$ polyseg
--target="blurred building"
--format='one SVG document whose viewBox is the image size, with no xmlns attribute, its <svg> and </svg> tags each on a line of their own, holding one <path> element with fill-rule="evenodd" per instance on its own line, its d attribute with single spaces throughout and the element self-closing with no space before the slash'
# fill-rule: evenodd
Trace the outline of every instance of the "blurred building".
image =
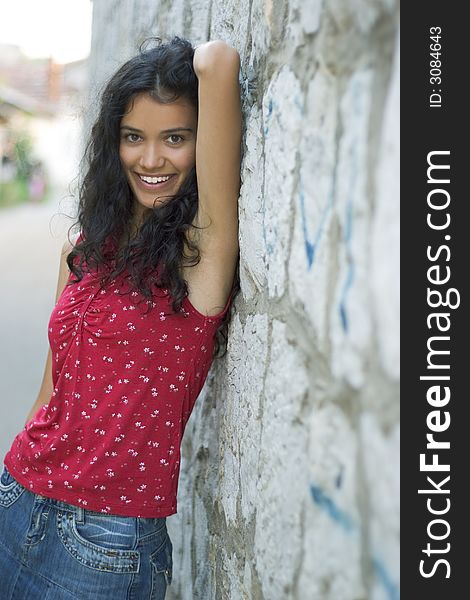
<svg viewBox="0 0 470 600">
<path fill-rule="evenodd" d="M 31 161 L 42 166 L 51 184 L 60 187 L 67 186 L 77 174 L 81 143 L 81 127 L 84 97 L 87 84 L 87 59 L 65 64 L 57 64 L 51 59 L 30 59 L 24 56 L 19 48 L 13 45 L 0 45 L 0 151 L 2 158 L 0 179 L 11 176 L 12 166 L 11 148 L 18 136 L 26 138 L 31 142 Z"/>
</svg>

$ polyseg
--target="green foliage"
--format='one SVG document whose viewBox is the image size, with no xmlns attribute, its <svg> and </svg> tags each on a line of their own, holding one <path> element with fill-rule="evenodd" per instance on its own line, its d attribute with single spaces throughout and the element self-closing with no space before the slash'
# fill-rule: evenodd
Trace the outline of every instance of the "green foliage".
<svg viewBox="0 0 470 600">
<path fill-rule="evenodd" d="M 17 175 L 19 179 L 26 181 L 31 175 L 33 166 L 32 149 L 32 142 L 30 137 L 24 133 L 19 133 L 14 144 L 14 148 L 17 170 Z"/>
<path fill-rule="evenodd" d="M 26 180 L 14 179 L 7 182 L 0 182 L 0 208 L 11 206 L 27 201 L 29 197 L 27 184 Z"/>
</svg>

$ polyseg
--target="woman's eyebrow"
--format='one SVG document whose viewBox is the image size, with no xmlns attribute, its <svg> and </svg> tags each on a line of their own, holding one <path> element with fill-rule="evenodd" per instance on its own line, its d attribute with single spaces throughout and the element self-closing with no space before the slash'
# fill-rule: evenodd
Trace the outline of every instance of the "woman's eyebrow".
<svg viewBox="0 0 470 600">
<path fill-rule="evenodd" d="M 185 131 L 193 133 L 193 129 L 189 128 L 179 127 L 180 128 L 176 128 L 164 130 L 160 133 L 167 134 L 172 134 L 170 133 Z"/>
<path fill-rule="evenodd" d="M 182 127 L 178 127 L 176 128 L 169 129 L 163 130 L 160 132 L 163 134 L 170 134 L 185 131 L 193 133 L 193 129 L 189 128 Z M 137 128 L 126 125 L 122 125 L 124 126 L 121 126 L 121 130 L 127 130 L 141 134 L 145 132 Z"/>
</svg>

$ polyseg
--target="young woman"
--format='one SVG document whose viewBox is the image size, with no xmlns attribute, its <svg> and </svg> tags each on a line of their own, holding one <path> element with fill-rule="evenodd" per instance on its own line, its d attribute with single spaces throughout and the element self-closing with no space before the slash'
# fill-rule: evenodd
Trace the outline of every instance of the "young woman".
<svg viewBox="0 0 470 600">
<path fill-rule="evenodd" d="M 220 40 L 212 41 L 193 49 L 189 42 L 177 37 L 141 52 L 115 72 L 102 96 L 101 107 L 87 150 L 87 170 L 80 188 L 78 239 L 63 248 L 56 299 L 48 330 L 50 347 L 40 392 L 23 429 L 16 437 L 6 456 L 0 482 L 0 586 L 2 599 L 22 598 L 67 599 L 163 599 L 172 578 L 172 546 L 166 527 L 166 517 L 176 513 L 181 437 L 220 343 L 234 293 L 238 288 L 238 200 L 240 181 L 241 120 L 238 52 Z"/>
</svg>

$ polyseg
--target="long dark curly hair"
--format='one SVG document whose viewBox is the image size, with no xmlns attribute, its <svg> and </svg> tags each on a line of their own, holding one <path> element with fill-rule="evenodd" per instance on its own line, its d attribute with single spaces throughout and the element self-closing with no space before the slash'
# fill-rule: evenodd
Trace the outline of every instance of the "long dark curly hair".
<svg viewBox="0 0 470 600">
<path fill-rule="evenodd" d="M 90 138 L 85 150 L 82 165 L 85 174 L 79 186 L 79 198 L 77 220 L 71 228 L 78 227 L 82 235 L 67 257 L 67 263 L 75 278 L 72 283 L 80 282 L 85 269 L 100 270 L 102 286 L 126 270 L 132 289 L 137 290 L 150 301 L 156 288 L 165 288 L 171 294 L 173 311 L 181 311 L 183 298 L 188 295 L 188 285 L 179 272 L 181 266 L 194 266 L 200 262 L 200 253 L 196 243 L 188 234 L 198 210 L 198 190 L 195 166 L 190 172 L 175 196 L 149 210 L 147 218 L 132 236 L 131 228 L 134 214 L 133 195 L 119 158 L 120 128 L 121 121 L 136 95 L 145 92 L 158 101 L 166 103 L 185 98 L 198 110 L 198 80 L 193 68 L 194 49 L 189 41 L 176 36 L 164 44 L 160 38 L 153 38 L 155 46 L 148 49 L 148 40 L 139 48 L 139 54 L 121 66 L 109 81 L 102 94 L 98 118 L 92 128 Z M 213 357 L 225 356 L 228 324 L 231 314 L 229 309 L 217 330 Z M 239 291 L 239 263 L 237 263 L 233 294 Z M 189 252 L 185 254 L 185 244 Z"/>
</svg>

